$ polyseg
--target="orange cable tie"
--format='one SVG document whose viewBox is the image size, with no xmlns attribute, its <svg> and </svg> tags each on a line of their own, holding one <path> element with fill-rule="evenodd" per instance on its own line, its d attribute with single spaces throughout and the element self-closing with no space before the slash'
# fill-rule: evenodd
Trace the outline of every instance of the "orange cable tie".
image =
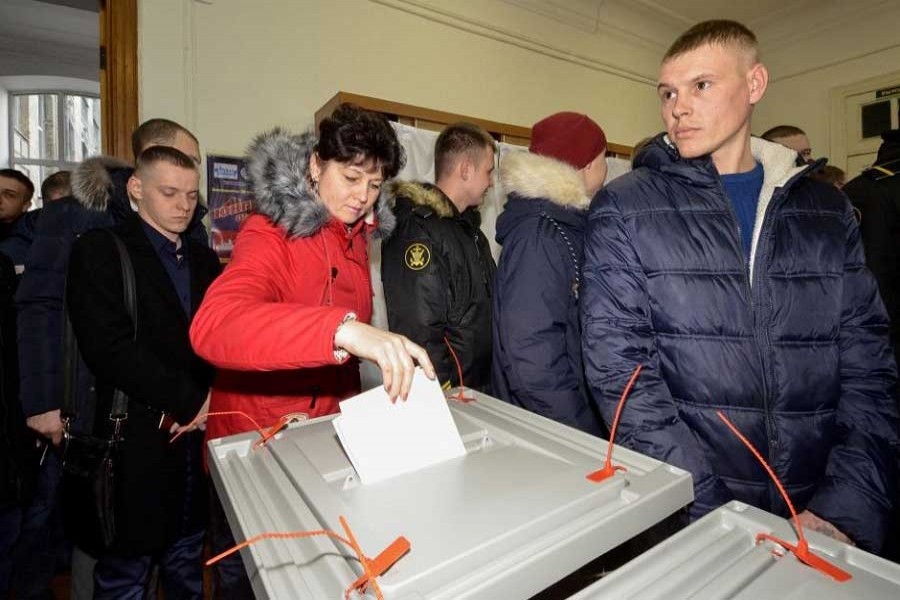
<svg viewBox="0 0 900 600">
<path fill-rule="evenodd" d="M 597 483 L 601 482 L 614 475 L 616 471 L 626 471 L 627 469 L 620 465 L 612 465 L 612 458 L 615 436 L 620 417 L 626 400 L 632 388 L 642 369 L 642 364 L 638 364 L 622 393 L 616 411 L 608 442 L 608 449 L 604 467 L 601 469 L 588 474 L 586 478 L 591 481 Z"/>
<path fill-rule="evenodd" d="M 239 415 L 249 420 L 253 425 L 260 436 L 265 437 L 266 435 L 259 423 L 252 417 L 243 411 L 241 410 L 221 410 L 223 411 L 209 412 L 204 415 L 196 415 L 187 426 L 188 427 L 195 426 L 202 416 L 211 417 L 220 417 L 230 415 Z M 187 431 L 187 429 L 183 429 L 174 435 L 169 441 L 170 444 L 182 436 L 181 435 Z"/>
<path fill-rule="evenodd" d="M 351 592 L 356 590 L 363 594 L 370 583 L 378 599 L 383 600 L 383 595 L 376 579 L 389 569 L 410 550 L 411 546 L 408 540 L 402 535 L 397 538 L 374 559 L 368 558 L 362 551 L 345 518 L 340 516 L 339 521 L 344 530 L 347 537 L 342 536 L 334 531 L 325 529 L 318 530 L 287 532 L 269 532 L 256 535 L 213 557 L 206 561 L 205 566 L 211 566 L 230 555 L 265 539 L 295 539 L 325 536 L 335 539 L 350 547 L 354 551 L 364 570 L 364 574 L 351 584 L 345 591 L 344 598 L 348 600 Z"/>
<path fill-rule="evenodd" d="M 795 546 L 770 534 L 764 533 L 757 534 L 756 541 L 769 540 L 790 551 L 803 563 L 810 567 L 823 573 L 842 583 L 852 579 L 851 574 L 826 560 L 812 553 L 804 534 L 802 525 L 791 499 L 785 490 L 780 480 L 767 462 L 753 445 L 725 415 L 722 411 L 718 409 L 717 414 L 726 425 L 742 442 L 751 452 L 764 468 L 786 502 L 791 513 L 798 537 L 798 544 Z"/>
<path fill-rule="evenodd" d="M 459 380 L 459 390 L 456 398 L 451 398 L 465 404 L 474 401 L 474 398 L 464 396 L 464 391 L 463 374 L 461 364 L 449 340 L 447 335 L 444 335 L 443 339 L 449 350 L 456 366 Z"/>
</svg>

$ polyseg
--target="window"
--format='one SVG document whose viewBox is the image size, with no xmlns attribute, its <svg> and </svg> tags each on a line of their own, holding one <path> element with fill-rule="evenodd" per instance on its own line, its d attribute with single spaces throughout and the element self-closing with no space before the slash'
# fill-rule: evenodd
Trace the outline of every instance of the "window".
<svg viewBox="0 0 900 600">
<path fill-rule="evenodd" d="M 61 92 L 21 93 L 14 92 L 10 94 L 10 166 L 26 173 L 34 183 L 36 192 L 31 206 L 40 207 L 42 203 L 39 190 L 41 182 L 49 175 L 60 170 L 70 170 L 87 157 L 99 154 L 101 146 L 100 115 L 100 100 L 97 96 L 59 91 Z"/>
</svg>

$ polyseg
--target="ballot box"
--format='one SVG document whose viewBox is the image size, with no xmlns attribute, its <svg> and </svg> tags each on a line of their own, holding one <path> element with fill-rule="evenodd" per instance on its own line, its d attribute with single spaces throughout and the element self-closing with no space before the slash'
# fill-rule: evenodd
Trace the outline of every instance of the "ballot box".
<svg viewBox="0 0 900 600">
<path fill-rule="evenodd" d="M 574 596 L 568 600 L 631 599 L 738 599 L 755 600 L 773 598 L 781 599 L 848 600 L 900 598 L 900 565 L 811 531 L 804 530 L 811 551 L 851 575 L 851 580 L 840 582 L 802 563 L 779 546 L 767 541 L 757 544 L 757 533 L 768 533 L 794 545 L 798 538 L 789 521 L 759 509 L 734 501 L 709 514 Z"/>
<path fill-rule="evenodd" d="M 342 531 L 338 518 L 344 516 L 365 555 L 373 558 L 400 535 L 409 541 L 411 550 L 377 580 L 386 599 L 525 599 L 682 508 L 693 500 L 692 479 L 687 472 L 617 446 L 612 461 L 626 469 L 597 484 L 585 476 L 601 467 L 606 454 L 607 442 L 485 395 L 466 391 L 472 402 L 449 401 L 451 413 L 464 443 L 466 455 L 374 484 L 362 485 L 343 450 L 329 416 L 292 425 L 263 446 L 253 447 L 260 436 L 254 431 L 209 442 L 209 468 L 237 542 L 265 532 L 326 530 Z M 364 572 L 353 550 L 325 536 L 300 539 L 267 539 L 241 550 L 242 558 L 258 598 L 337 599 Z"/>
</svg>

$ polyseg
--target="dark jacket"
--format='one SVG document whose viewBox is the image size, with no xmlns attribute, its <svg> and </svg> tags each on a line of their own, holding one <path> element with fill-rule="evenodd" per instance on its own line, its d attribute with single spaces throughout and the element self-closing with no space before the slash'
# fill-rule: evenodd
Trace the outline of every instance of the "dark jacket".
<svg viewBox="0 0 900 600">
<path fill-rule="evenodd" d="M 38 458 L 35 454 L 33 437 L 28 434 L 18 398 L 18 378 L 15 334 L 16 324 L 13 297 L 16 281 L 13 263 L 5 254 L 0 253 L 0 510 L 24 502 L 33 481 Z"/>
<path fill-rule="evenodd" d="M 119 223 L 132 214 L 125 186 L 134 169 L 114 158 L 97 157 L 82 162 L 73 174 L 73 195 L 47 204 L 43 209 L 35 231 L 32 245 L 25 262 L 25 270 L 16 297 L 16 305 L 18 310 L 20 366 L 20 397 L 26 417 L 40 414 L 60 408 L 63 317 L 62 316 L 66 273 L 72 245 L 79 236 L 90 230 Z M 207 209 L 198 205 L 190 230 L 191 237 L 205 244 L 207 239 L 201 220 Z M 84 402 L 90 384 L 88 376 L 83 376 L 78 387 L 78 402 Z"/>
<path fill-rule="evenodd" d="M 752 151 L 765 170 L 749 267 L 745 262 L 737 221 L 711 158 L 683 159 L 660 135 L 638 157 L 637 170 L 609 184 L 592 202 L 587 233 L 582 314 L 586 376 L 608 423 L 630 373 L 639 362 L 645 366 L 622 414 L 617 442 L 691 471 L 696 491 L 691 515 L 697 517 L 733 498 L 785 516 L 786 507 L 761 466 L 715 414 L 721 409 L 765 456 L 784 484 L 799 512 L 806 509 L 829 521 L 868 551 L 881 547 L 896 479 L 894 468 L 898 420 L 892 393 L 897 373 L 888 343 L 887 318 L 873 278 L 866 267 L 856 220 L 847 199 L 835 188 L 803 176 L 810 167 L 794 167 L 795 153 L 775 144 L 752 138 Z"/>
<path fill-rule="evenodd" d="M 123 429 L 122 459 L 117 471 L 122 478 L 117 505 L 123 518 L 117 518 L 117 534 L 122 543 L 109 550 L 113 555 L 146 555 L 160 551 L 179 538 L 202 529 L 207 500 L 202 467 L 202 432 L 192 432 L 169 444 L 170 433 L 157 429 L 163 411 L 183 425 L 190 422 L 203 404 L 213 377 L 213 369 L 193 353 L 188 334 L 191 317 L 184 312 L 173 284 L 137 216 L 133 214 L 113 229 L 125 243 L 135 271 L 137 310 L 137 341 L 133 340 L 134 326 L 126 311 L 120 265 L 112 237 L 105 231 L 89 231 L 73 245 L 66 290 L 67 306 L 81 354 L 96 379 L 97 393 L 95 433 L 108 436 L 110 407 L 113 389 L 119 388 L 129 396 L 128 417 Z M 207 246 L 188 240 L 192 316 L 198 307 L 207 289 L 220 271 L 219 259 Z"/>
<path fill-rule="evenodd" d="M 448 338 L 461 364 L 465 386 L 489 392 L 491 372 L 491 295 L 496 266 L 491 255 L 488 241 L 480 229 L 480 213 L 472 207 L 461 214 L 449 198 L 437 186 L 399 181 L 389 191 L 397 221 L 395 233 L 383 243 L 381 270 L 390 330 L 404 335 L 426 349 L 441 383 L 446 386 L 459 386 L 457 368 L 443 337 Z"/>
<path fill-rule="evenodd" d="M 884 142 L 880 148 L 875 165 L 847 183 L 843 189 L 860 215 L 860 231 L 868 265 L 875 277 L 891 322 L 891 334 L 895 355 L 900 351 L 900 140 Z"/>
<path fill-rule="evenodd" d="M 16 220 L 8 232 L 0 242 L 0 251 L 11 259 L 14 265 L 24 265 L 27 254 L 33 240 L 35 228 L 41 213 L 43 209 L 37 209 L 23 214 Z"/>
<path fill-rule="evenodd" d="M 603 427 L 584 385 L 578 301 L 582 267 L 584 231 L 587 220 L 586 210 L 590 201 L 579 173 L 571 166 L 553 159 L 524 152 L 508 154 L 501 165 L 501 181 L 508 200 L 497 222 L 496 241 L 503 246 L 494 286 L 492 387 L 496 397 L 546 417 L 596 435 L 603 433 Z"/>
</svg>

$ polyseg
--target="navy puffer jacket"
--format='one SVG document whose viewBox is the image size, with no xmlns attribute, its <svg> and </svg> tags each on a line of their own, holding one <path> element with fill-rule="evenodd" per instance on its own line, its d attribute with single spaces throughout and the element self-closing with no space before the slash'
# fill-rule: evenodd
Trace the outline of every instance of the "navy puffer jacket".
<svg viewBox="0 0 900 600">
<path fill-rule="evenodd" d="M 557 160 L 524 152 L 508 154 L 501 165 L 501 182 L 509 199 L 497 222 L 496 240 L 503 247 L 494 284 L 492 390 L 497 397 L 546 417 L 596 435 L 603 433 L 601 422 L 584 386 L 578 304 L 583 255 L 583 244 L 589 198 L 586 194 L 582 178 L 574 168 Z"/>
<path fill-rule="evenodd" d="M 582 312 L 585 374 L 607 422 L 612 418 L 619 394 L 638 362 L 645 366 L 623 414 L 617 442 L 691 471 L 696 493 L 690 516 L 698 517 L 732 498 L 784 515 L 787 509 L 759 463 L 715 415 L 721 409 L 765 456 L 786 487 L 798 511 L 807 509 L 835 525 L 865 549 L 875 551 L 882 545 L 894 489 L 898 418 L 892 395 L 897 373 L 888 342 L 888 321 L 873 278 L 866 268 L 858 230 L 850 205 L 840 191 L 802 176 L 809 167 L 794 167 L 795 153 L 754 137 L 751 150 L 765 171 L 749 265 L 745 263 L 737 220 L 710 157 L 682 160 L 664 136 L 657 137 L 638 158 L 636 171 L 611 183 L 591 204 L 587 235 Z"/>
</svg>

